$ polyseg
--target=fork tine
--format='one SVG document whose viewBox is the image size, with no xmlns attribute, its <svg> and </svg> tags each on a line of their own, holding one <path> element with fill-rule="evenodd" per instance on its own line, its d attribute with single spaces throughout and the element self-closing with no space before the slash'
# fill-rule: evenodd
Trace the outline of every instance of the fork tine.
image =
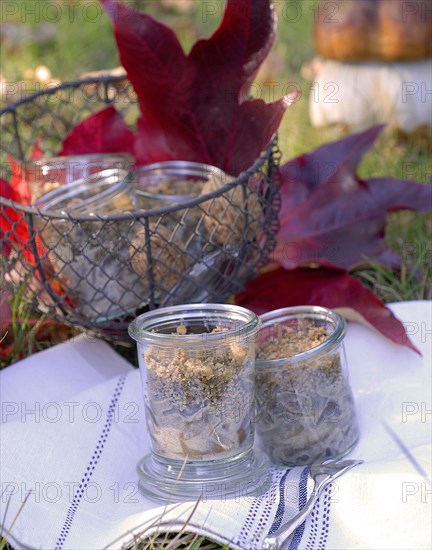
<svg viewBox="0 0 432 550">
<path fill-rule="evenodd" d="M 310 466 L 310 471 L 312 477 L 319 474 L 329 474 L 329 475 L 343 471 L 343 472 L 352 467 L 363 463 L 363 461 L 355 459 L 337 460 L 331 459 L 321 463 L 315 463 Z"/>
<path fill-rule="evenodd" d="M 361 460 L 352 459 L 338 460 L 331 459 L 322 463 L 323 465 L 343 467 L 347 465 L 351 465 L 351 464 L 359 462 L 364 462 Z"/>
</svg>

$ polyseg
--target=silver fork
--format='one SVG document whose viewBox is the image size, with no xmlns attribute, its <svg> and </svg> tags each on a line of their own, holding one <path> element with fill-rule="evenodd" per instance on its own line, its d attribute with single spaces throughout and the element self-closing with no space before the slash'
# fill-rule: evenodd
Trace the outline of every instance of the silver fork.
<svg viewBox="0 0 432 550">
<path fill-rule="evenodd" d="M 330 483 L 352 468 L 362 463 L 362 460 L 344 460 L 340 461 L 328 460 L 322 463 L 315 463 L 310 466 L 310 474 L 315 483 L 313 491 L 309 499 L 305 505 L 296 515 L 283 525 L 273 534 L 264 538 L 263 545 L 263 550 L 279 550 L 296 528 L 302 524 L 310 513 L 324 488 Z"/>
</svg>

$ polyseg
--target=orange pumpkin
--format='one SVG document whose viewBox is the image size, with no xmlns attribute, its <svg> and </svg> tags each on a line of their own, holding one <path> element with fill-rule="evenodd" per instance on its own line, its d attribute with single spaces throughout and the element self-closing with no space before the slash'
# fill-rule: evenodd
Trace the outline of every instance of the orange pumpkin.
<svg viewBox="0 0 432 550">
<path fill-rule="evenodd" d="M 320 0 L 314 19 L 314 34 L 317 51 L 326 58 L 342 61 L 379 60 L 413 60 L 429 57 L 432 53 L 432 0 Z"/>
</svg>

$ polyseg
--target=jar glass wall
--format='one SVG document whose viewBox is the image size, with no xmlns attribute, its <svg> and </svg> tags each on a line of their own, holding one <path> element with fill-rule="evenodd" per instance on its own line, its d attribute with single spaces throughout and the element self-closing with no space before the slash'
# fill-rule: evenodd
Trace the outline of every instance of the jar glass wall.
<svg viewBox="0 0 432 550">
<path fill-rule="evenodd" d="M 314 306 L 305 306 L 279 309 L 261 316 L 262 326 L 259 337 L 256 365 L 257 432 L 259 436 L 260 444 L 274 462 L 292 466 L 307 464 L 332 458 L 338 458 L 348 453 L 358 441 L 359 433 L 354 400 L 349 383 L 344 344 L 346 324 L 340 315 L 328 309 Z"/>
<path fill-rule="evenodd" d="M 221 304 L 193 304 L 160 309 L 140 315 L 130 326 L 129 333 L 136 340 L 142 380 L 147 429 L 150 437 L 152 453 L 143 459 L 138 468 L 142 489 L 154 496 L 166 497 L 171 491 L 179 498 L 198 496 L 211 483 L 223 483 L 228 491 L 235 489 L 235 484 L 255 477 L 265 472 L 267 463 L 261 452 L 257 458 L 252 448 L 254 439 L 254 384 L 255 338 L 260 322 L 255 314 L 241 307 Z"/>
</svg>

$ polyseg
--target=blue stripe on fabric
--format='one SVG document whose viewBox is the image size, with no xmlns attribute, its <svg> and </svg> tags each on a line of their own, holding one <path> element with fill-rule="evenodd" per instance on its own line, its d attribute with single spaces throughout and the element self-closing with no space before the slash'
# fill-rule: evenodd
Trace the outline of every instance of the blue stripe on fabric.
<svg viewBox="0 0 432 550">
<path fill-rule="evenodd" d="M 278 507 L 276 511 L 275 518 L 272 525 L 269 530 L 268 535 L 272 535 L 280 526 L 284 515 L 285 509 L 285 496 L 284 498 L 285 490 L 285 482 L 287 477 L 289 473 L 289 469 L 282 477 L 279 484 L 279 502 Z"/>
<path fill-rule="evenodd" d="M 320 549 L 325 550 L 328 536 L 329 532 L 329 520 L 331 501 L 331 485 L 328 485 L 325 491 L 324 498 L 324 503 L 323 518 L 320 539 Z"/>
<path fill-rule="evenodd" d="M 307 499 L 307 483 L 309 475 L 309 468 L 305 468 L 302 473 L 300 478 L 299 489 L 299 511 L 306 505 Z M 295 531 L 288 550 L 297 550 L 303 536 L 305 528 L 305 522 L 303 522 Z"/>
<path fill-rule="evenodd" d="M 80 485 L 75 493 L 71 504 L 66 514 L 63 526 L 55 546 L 55 550 L 62 550 L 73 523 L 74 517 L 82 500 L 86 488 L 93 474 L 95 468 L 102 454 L 108 436 L 111 430 L 114 418 L 115 408 L 124 386 L 126 377 L 124 375 L 119 378 L 112 396 L 103 428 L 98 440 L 97 444 L 90 461 L 83 475 Z"/>
</svg>

